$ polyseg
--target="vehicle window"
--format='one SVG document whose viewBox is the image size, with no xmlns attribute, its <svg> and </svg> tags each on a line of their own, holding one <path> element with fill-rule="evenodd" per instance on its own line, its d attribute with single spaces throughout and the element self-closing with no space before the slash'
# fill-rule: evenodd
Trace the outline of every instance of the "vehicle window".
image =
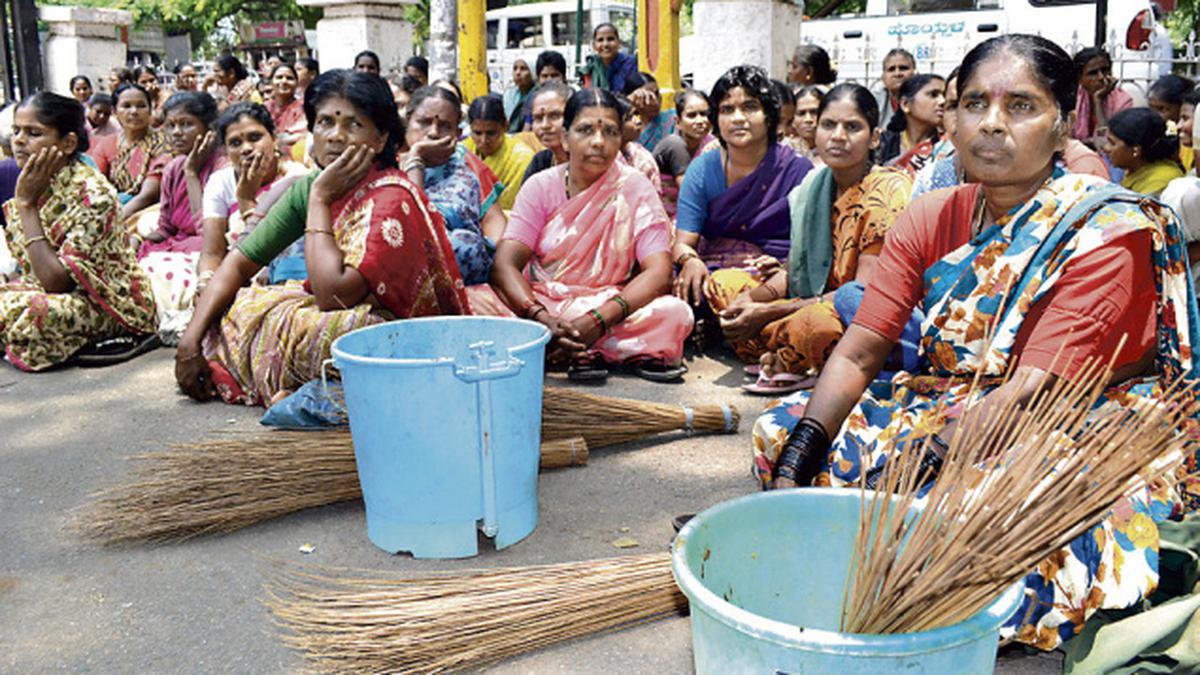
<svg viewBox="0 0 1200 675">
<path fill-rule="evenodd" d="M 511 48 L 534 48 L 544 46 L 544 42 L 541 17 L 510 17 L 508 21 L 506 47 Z"/>
<path fill-rule="evenodd" d="M 609 10 L 609 21 L 615 25 L 622 40 L 625 44 L 628 50 L 632 52 L 635 43 L 634 26 L 634 15 L 631 10 L 615 8 Z M 590 41 L 590 31 L 588 34 Z"/>
<path fill-rule="evenodd" d="M 559 46 L 564 45 L 574 45 L 576 34 L 576 12 L 561 12 L 552 15 L 552 37 L 553 45 Z M 582 22 L 582 33 L 585 44 L 591 36 L 590 14 L 585 11 Z"/>
<path fill-rule="evenodd" d="M 953 11 L 963 11 L 977 9 L 998 7 L 1000 3 L 996 0 L 888 0 L 888 15 L 901 15 Z"/>
<path fill-rule="evenodd" d="M 1079 4 L 1094 4 L 1089 0 L 1030 0 L 1031 4 L 1035 6 L 1053 6 Z"/>
<path fill-rule="evenodd" d="M 486 48 L 492 50 L 497 49 L 499 25 L 499 20 L 491 20 L 486 22 Z"/>
</svg>

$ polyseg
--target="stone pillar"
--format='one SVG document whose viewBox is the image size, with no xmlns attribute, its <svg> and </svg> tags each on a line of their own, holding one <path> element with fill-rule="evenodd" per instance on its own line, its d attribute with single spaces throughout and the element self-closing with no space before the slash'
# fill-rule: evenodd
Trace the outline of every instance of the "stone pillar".
<svg viewBox="0 0 1200 675">
<path fill-rule="evenodd" d="M 429 83 L 441 79 L 458 80 L 457 53 L 457 0 L 429 0 L 429 38 L 428 43 L 429 71 Z"/>
<path fill-rule="evenodd" d="M 353 68 L 353 57 L 360 51 L 368 49 L 378 54 L 381 60 L 381 75 L 386 76 L 391 72 L 402 73 L 403 64 L 413 53 L 413 41 L 412 26 L 403 18 L 403 8 L 415 0 L 297 0 L 299 5 L 322 7 L 324 16 L 317 24 L 317 51 L 322 70 L 338 68 Z"/>
<path fill-rule="evenodd" d="M 43 60 L 46 89 L 70 97 L 69 81 L 73 77 L 80 74 L 88 76 L 96 90 L 107 89 L 107 79 L 110 68 L 126 64 L 127 50 L 122 37 L 132 22 L 131 11 L 60 6 L 41 6 L 38 17 L 48 25 L 48 36 L 43 47 Z"/>
<path fill-rule="evenodd" d="M 694 83 L 697 88 L 707 92 L 724 71 L 735 65 L 748 64 L 763 67 L 775 79 L 786 79 L 787 61 L 800 41 L 800 27 L 803 11 L 802 4 L 788 0 L 696 0 L 693 7 L 695 51 L 699 54 L 720 54 L 720 59 L 701 59 L 695 64 Z"/>
</svg>

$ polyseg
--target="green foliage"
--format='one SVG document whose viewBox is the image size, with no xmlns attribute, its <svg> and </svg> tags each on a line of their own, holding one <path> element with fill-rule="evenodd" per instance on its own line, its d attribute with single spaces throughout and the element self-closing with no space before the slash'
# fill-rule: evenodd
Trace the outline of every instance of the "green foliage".
<svg viewBox="0 0 1200 675">
<path fill-rule="evenodd" d="M 216 29 L 219 21 L 226 17 L 241 20 L 303 19 L 307 27 L 312 28 L 321 15 L 321 8 L 301 7 L 293 0 L 40 0 L 41 4 L 81 6 L 128 10 L 132 12 L 135 26 L 158 24 L 169 34 L 191 33 L 194 44 L 200 44 Z"/>
<path fill-rule="evenodd" d="M 1200 0 L 1179 0 L 1176 9 L 1168 14 L 1165 22 L 1170 30 L 1174 43 L 1178 45 L 1186 40 L 1190 32 L 1195 31 L 1200 32 Z"/>
</svg>

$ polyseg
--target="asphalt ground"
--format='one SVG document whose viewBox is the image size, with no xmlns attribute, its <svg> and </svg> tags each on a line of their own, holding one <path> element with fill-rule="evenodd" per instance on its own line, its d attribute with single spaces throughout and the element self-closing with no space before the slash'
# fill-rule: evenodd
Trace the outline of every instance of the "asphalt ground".
<svg viewBox="0 0 1200 675">
<path fill-rule="evenodd" d="M 344 566 L 405 573 L 579 561 L 666 549 L 672 535 L 670 518 L 757 490 L 749 471 L 751 427 L 765 400 L 741 393 L 741 366 L 727 353 L 690 359 L 690 371 L 681 385 L 652 384 L 627 375 L 614 375 L 597 393 L 671 403 L 731 403 L 740 409 L 743 421 L 737 435 L 691 436 L 680 433 L 592 452 L 588 466 L 542 472 L 539 485 L 539 525 L 527 539 L 501 552 L 485 546 L 476 558 L 453 561 L 418 560 L 381 551 L 368 542 L 361 501 L 303 511 L 226 535 L 206 537 L 179 544 L 102 548 L 67 529 L 68 514 L 97 490 L 129 479 L 128 455 L 201 439 L 219 431 L 258 432 L 261 410 L 216 403 L 196 404 L 179 394 L 174 383 L 172 351 L 163 349 L 118 366 L 101 369 L 66 368 L 33 376 L 0 365 L 0 672 L 201 673 L 282 673 L 304 669 L 304 658 L 281 642 L 260 599 L 274 560 L 304 565 Z M 677 617 L 630 629 L 570 642 L 488 668 L 505 673 L 685 673 L 693 670 L 688 618 Z M 997 667 L 1000 673 L 1060 673 L 1061 656 L 1006 650 Z M 638 541 L 637 548 L 619 549 L 612 542 L 626 537 Z M 561 376 L 552 375 L 550 384 L 566 386 Z"/>
</svg>

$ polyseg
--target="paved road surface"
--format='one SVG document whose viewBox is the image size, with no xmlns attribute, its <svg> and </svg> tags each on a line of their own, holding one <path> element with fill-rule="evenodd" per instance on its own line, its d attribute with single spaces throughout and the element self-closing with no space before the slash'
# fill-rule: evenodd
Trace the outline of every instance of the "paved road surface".
<svg viewBox="0 0 1200 675">
<path fill-rule="evenodd" d="M 68 369 L 31 376 L 0 364 L 0 647 L 0 672 L 275 673 L 297 671 L 304 662 L 277 638 L 259 596 L 271 569 L 267 559 L 407 572 L 574 561 L 665 549 L 671 535 L 670 518 L 755 490 L 748 468 L 750 428 L 763 400 L 740 394 L 741 369 L 728 357 L 694 359 L 684 385 L 654 385 L 627 376 L 613 377 L 601 393 L 667 402 L 732 403 L 742 409 L 743 423 L 738 436 L 674 437 L 670 441 L 595 451 L 588 466 L 543 473 L 540 480 L 540 523 L 531 537 L 505 551 L 486 550 L 469 561 L 422 561 L 384 554 L 367 541 L 361 502 L 326 507 L 264 523 L 230 535 L 156 547 L 98 548 L 63 529 L 67 514 L 93 492 L 128 475 L 123 456 L 201 438 L 216 430 L 257 430 L 258 410 L 213 403 L 197 405 L 178 394 L 172 379 L 172 352 L 160 350 L 126 364 L 101 370 Z M 499 665 L 497 672 L 678 673 L 692 670 L 688 619 L 675 618 L 621 632 L 574 642 Z M 1016 655 L 1000 662 L 1002 673 L 1059 673 L 1060 657 Z M 642 543 L 639 549 L 617 550 L 611 541 L 628 536 Z M 309 556 L 297 550 L 307 542 L 316 546 Z"/>
</svg>

